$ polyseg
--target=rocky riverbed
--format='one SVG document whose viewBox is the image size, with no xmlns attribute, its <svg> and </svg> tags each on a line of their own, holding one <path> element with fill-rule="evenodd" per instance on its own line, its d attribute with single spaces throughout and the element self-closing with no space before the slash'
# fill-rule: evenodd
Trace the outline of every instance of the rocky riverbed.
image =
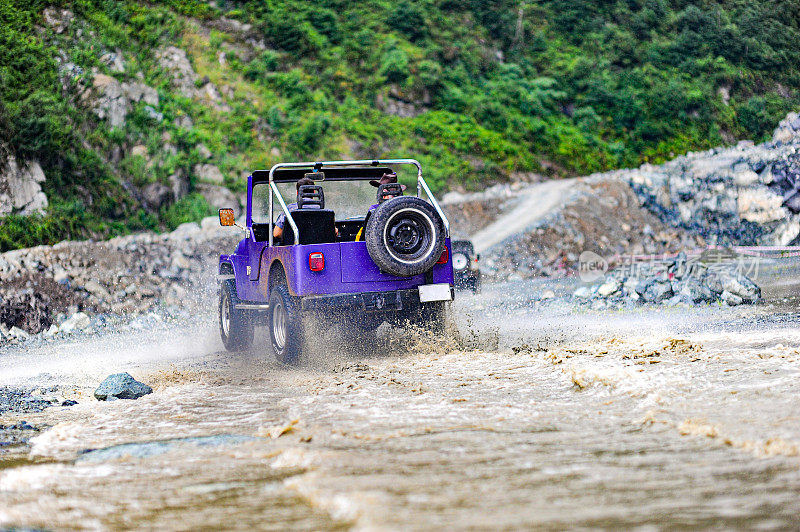
<svg viewBox="0 0 800 532">
<path fill-rule="evenodd" d="M 165 316 L 180 309 L 202 308 L 214 304 L 216 265 L 220 251 L 232 249 L 241 235 L 238 231 L 219 227 L 217 218 L 208 218 L 200 224 L 185 224 L 171 233 L 161 235 L 146 233 L 116 238 L 102 242 L 64 242 L 54 245 L 8 252 L 0 255 L 0 293 L 3 303 L 0 307 L 0 342 L 25 340 L 30 334 L 43 333 L 48 336 L 65 334 L 153 312 Z"/>
</svg>

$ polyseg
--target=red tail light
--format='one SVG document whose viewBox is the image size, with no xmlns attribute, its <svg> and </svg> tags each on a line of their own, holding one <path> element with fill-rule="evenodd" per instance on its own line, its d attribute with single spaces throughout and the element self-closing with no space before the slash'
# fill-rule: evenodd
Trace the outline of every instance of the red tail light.
<svg viewBox="0 0 800 532">
<path fill-rule="evenodd" d="M 324 270 L 325 265 L 324 260 L 324 256 L 322 252 L 314 252 L 309 255 L 309 267 L 311 271 L 318 272 Z"/>
<path fill-rule="evenodd" d="M 442 254 L 436 263 L 437 264 L 446 264 L 449 258 L 449 252 L 446 246 Z"/>
</svg>

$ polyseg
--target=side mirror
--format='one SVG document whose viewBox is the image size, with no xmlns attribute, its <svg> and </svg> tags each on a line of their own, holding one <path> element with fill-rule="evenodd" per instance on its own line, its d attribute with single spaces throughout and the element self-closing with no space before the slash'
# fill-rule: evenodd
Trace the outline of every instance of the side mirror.
<svg viewBox="0 0 800 532">
<path fill-rule="evenodd" d="M 235 225 L 235 221 L 234 210 L 230 208 L 219 209 L 219 215 L 220 225 L 224 227 L 230 227 Z"/>
</svg>

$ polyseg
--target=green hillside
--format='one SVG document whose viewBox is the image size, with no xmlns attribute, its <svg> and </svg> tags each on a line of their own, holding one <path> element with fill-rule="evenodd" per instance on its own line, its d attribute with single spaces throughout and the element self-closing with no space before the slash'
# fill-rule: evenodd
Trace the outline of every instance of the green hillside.
<svg viewBox="0 0 800 532">
<path fill-rule="evenodd" d="M 434 189 L 475 188 L 530 172 L 558 177 L 664 160 L 683 152 L 747 139 L 764 140 L 786 112 L 800 108 L 800 3 L 790 0 L 768 2 L 633 0 L 612 2 L 580 0 L 275 0 L 205 3 L 189 1 L 142 2 L 89 0 L 55 3 L 8 0 L 0 5 L 0 155 L 40 162 L 48 180 L 42 185 L 50 202 L 46 216 L 9 216 L 0 221 L 0 250 L 71 238 L 100 237 L 142 229 L 163 229 L 210 214 L 211 208 L 198 190 L 200 164 L 218 167 L 228 189 L 241 193 L 244 171 L 283 160 L 358 157 L 413 156 L 423 161 Z M 157 105 L 132 100 L 123 124 L 114 127 L 96 112 L 100 78 L 106 83 L 140 83 L 157 90 Z M 142 202 L 139 192 L 154 182 L 169 186 L 174 175 L 186 178 L 188 189 L 155 208 Z M 185 51 L 195 74 L 193 87 L 182 87 L 160 57 L 170 45 Z M 69 10 L 74 16 L 62 28 L 44 20 L 47 7 Z M 121 69 L 110 60 L 120 52 L 124 61 Z"/>
</svg>

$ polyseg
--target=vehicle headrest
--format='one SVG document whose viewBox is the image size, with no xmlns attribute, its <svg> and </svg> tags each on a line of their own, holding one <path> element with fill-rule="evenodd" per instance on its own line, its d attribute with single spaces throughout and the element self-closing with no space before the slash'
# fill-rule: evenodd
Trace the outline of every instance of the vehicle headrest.
<svg viewBox="0 0 800 532">
<path fill-rule="evenodd" d="M 317 206 L 321 209 L 325 209 L 325 202 L 324 193 L 322 187 L 318 185 L 301 185 L 298 194 L 298 200 L 297 202 L 299 210 L 309 206 Z"/>
<path fill-rule="evenodd" d="M 403 195 L 403 190 L 402 186 L 398 183 L 388 183 L 386 184 L 382 184 L 378 186 L 377 195 L 377 200 L 379 204 L 389 199 Z"/>
</svg>

